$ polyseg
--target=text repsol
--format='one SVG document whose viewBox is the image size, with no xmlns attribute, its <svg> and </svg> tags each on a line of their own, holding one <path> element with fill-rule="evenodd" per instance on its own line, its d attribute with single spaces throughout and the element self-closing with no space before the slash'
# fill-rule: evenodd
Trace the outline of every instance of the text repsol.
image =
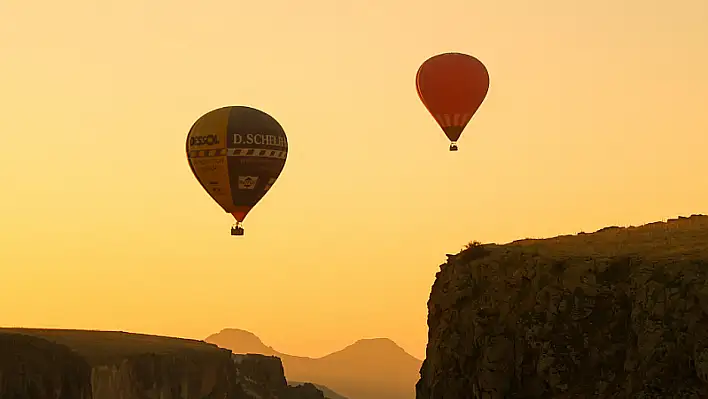
<svg viewBox="0 0 708 399">
<path fill-rule="evenodd" d="M 268 145 L 272 146 L 283 147 L 287 147 L 287 142 L 285 137 L 281 136 L 266 134 L 252 134 L 250 133 L 245 135 L 237 134 L 233 134 L 233 141 L 235 145 L 244 144 Z"/>
<path fill-rule="evenodd" d="M 214 134 L 202 136 L 194 136 L 190 138 L 190 146 L 214 145 L 220 143 L 218 136 Z"/>
</svg>

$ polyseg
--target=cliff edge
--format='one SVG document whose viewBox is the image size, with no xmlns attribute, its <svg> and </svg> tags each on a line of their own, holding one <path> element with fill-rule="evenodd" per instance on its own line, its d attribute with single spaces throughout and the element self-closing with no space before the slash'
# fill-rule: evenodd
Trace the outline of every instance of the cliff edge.
<svg viewBox="0 0 708 399">
<path fill-rule="evenodd" d="M 708 216 L 694 215 L 637 227 L 621 228 L 614 226 L 591 233 L 537 240 L 522 240 L 503 245 L 473 243 L 457 255 L 451 255 L 436 276 L 428 303 L 428 345 L 416 389 L 416 398 L 708 398 Z"/>
<path fill-rule="evenodd" d="M 202 399 L 210 398 L 229 399 L 324 399 L 324 394 L 310 383 L 291 388 L 286 382 L 281 361 L 277 357 L 257 355 L 235 355 L 230 351 L 202 341 L 119 332 L 73 330 L 0 328 L 0 398 L 49 399 Z"/>
</svg>

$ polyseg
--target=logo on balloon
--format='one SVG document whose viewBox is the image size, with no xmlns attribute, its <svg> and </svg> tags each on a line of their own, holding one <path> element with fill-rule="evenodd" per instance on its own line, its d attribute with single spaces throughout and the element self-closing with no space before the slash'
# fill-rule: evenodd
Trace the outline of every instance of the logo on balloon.
<svg viewBox="0 0 708 399">
<path fill-rule="evenodd" d="M 194 136 L 190 137 L 190 146 L 216 145 L 220 143 L 218 136 L 214 134 L 203 136 Z"/>
<path fill-rule="evenodd" d="M 251 190 L 254 189 L 258 179 L 258 176 L 239 176 L 238 181 L 238 188 L 241 189 Z"/>
<path fill-rule="evenodd" d="M 285 137 L 276 135 L 268 134 L 254 134 L 250 133 L 244 135 L 236 133 L 233 136 L 233 141 L 235 145 L 245 144 L 248 145 L 254 144 L 259 145 L 267 145 L 280 147 L 287 148 L 287 141 Z"/>
</svg>

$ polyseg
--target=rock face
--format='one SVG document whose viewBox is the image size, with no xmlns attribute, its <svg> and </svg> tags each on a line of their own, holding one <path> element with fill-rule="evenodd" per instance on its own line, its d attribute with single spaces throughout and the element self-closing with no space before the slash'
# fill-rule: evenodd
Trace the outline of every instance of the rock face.
<svg viewBox="0 0 708 399">
<path fill-rule="evenodd" d="M 504 245 L 473 245 L 448 260 L 437 274 L 428 303 L 429 342 L 416 390 L 418 398 L 708 398 L 708 216 L 695 215 L 637 227 L 604 229 L 595 233 L 541 240 L 523 240 Z"/>
<path fill-rule="evenodd" d="M 66 347 L 38 338 L 24 335 L 0 333 L 0 398 L 9 399 L 91 399 L 90 378 L 91 368 L 85 360 Z"/>
<path fill-rule="evenodd" d="M 9 399 L 202 399 L 210 398 L 229 399 L 324 399 L 323 393 L 310 384 L 290 388 L 286 383 L 281 362 L 278 358 L 258 355 L 234 355 L 229 351 L 201 341 L 116 332 L 64 330 L 0 329 L 0 398 Z"/>
<path fill-rule="evenodd" d="M 95 365 L 92 370 L 91 377 L 92 398 L 98 399 L 149 398 L 192 398 L 215 397 L 234 398 L 245 397 L 243 385 L 238 383 L 233 373 L 228 354 L 217 356 L 183 352 L 170 354 L 140 354 L 123 360 L 116 364 L 102 365 Z"/>
</svg>

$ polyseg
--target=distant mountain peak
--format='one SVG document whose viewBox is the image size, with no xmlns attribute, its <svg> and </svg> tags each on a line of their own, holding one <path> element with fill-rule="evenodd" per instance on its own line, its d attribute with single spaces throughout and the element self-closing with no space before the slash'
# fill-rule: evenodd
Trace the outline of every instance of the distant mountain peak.
<svg viewBox="0 0 708 399">
<path fill-rule="evenodd" d="M 363 339 L 360 339 L 355 342 L 346 348 L 368 348 L 382 350 L 395 350 L 405 352 L 405 350 L 392 340 L 388 338 L 367 338 Z"/>
<path fill-rule="evenodd" d="M 385 362 L 394 360 L 394 362 L 400 361 L 411 362 L 421 362 L 408 353 L 401 347 L 392 340 L 388 338 L 368 338 L 366 339 L 360 339 L 343 349 L 325 356 L 320 359 L 340 359 L 340 361 L 354 361 L 354 359 L 360 359 L 355 362 L 373 359 L 379 359 L 378 362 L 383 361 L 380 359 L 387 359 Z"/>
<path fill-rule="evenodd" d="M 270 354 L 277 353 L 274 349 L 264 344 L 258 336 L 251 332 L 246 330 L 234 328 L 226 328 L 218 332 L 207 337 L 204 341 L 211 343 L 224 348 L 229 348 L 235 353 L 257 353 Z"/>
<path fill-rule="evenodd" d="M 355 344 L 373 344 L 375 345 L 382 344 L 398 346 L 394 341 L 388 338 L 382 337 L 379 337 L 375 338 L 366 338 L 360 339 L 355 342 Z"/>
<path fill-rule="evenodd" d="M 235 334 L 247 336 L 251 336 L 257 338 L 258 338 L 257 335 L 249 331 L 241 329 L 235 328 L 224 328 L 218 333 L 212 335 L 223 334 Z"/>
<path fill-rule="evenodd" d="M 232 338 L 237 338 L 241 340 L 246 340 L 254 342 L 262 343 L 261 339 L 258 336 L 251 332 L 246 330 L 233 328 L 224 328 L 219 333 L 213 334 L 206 339 L 218 336 Z"/>
</svg>

